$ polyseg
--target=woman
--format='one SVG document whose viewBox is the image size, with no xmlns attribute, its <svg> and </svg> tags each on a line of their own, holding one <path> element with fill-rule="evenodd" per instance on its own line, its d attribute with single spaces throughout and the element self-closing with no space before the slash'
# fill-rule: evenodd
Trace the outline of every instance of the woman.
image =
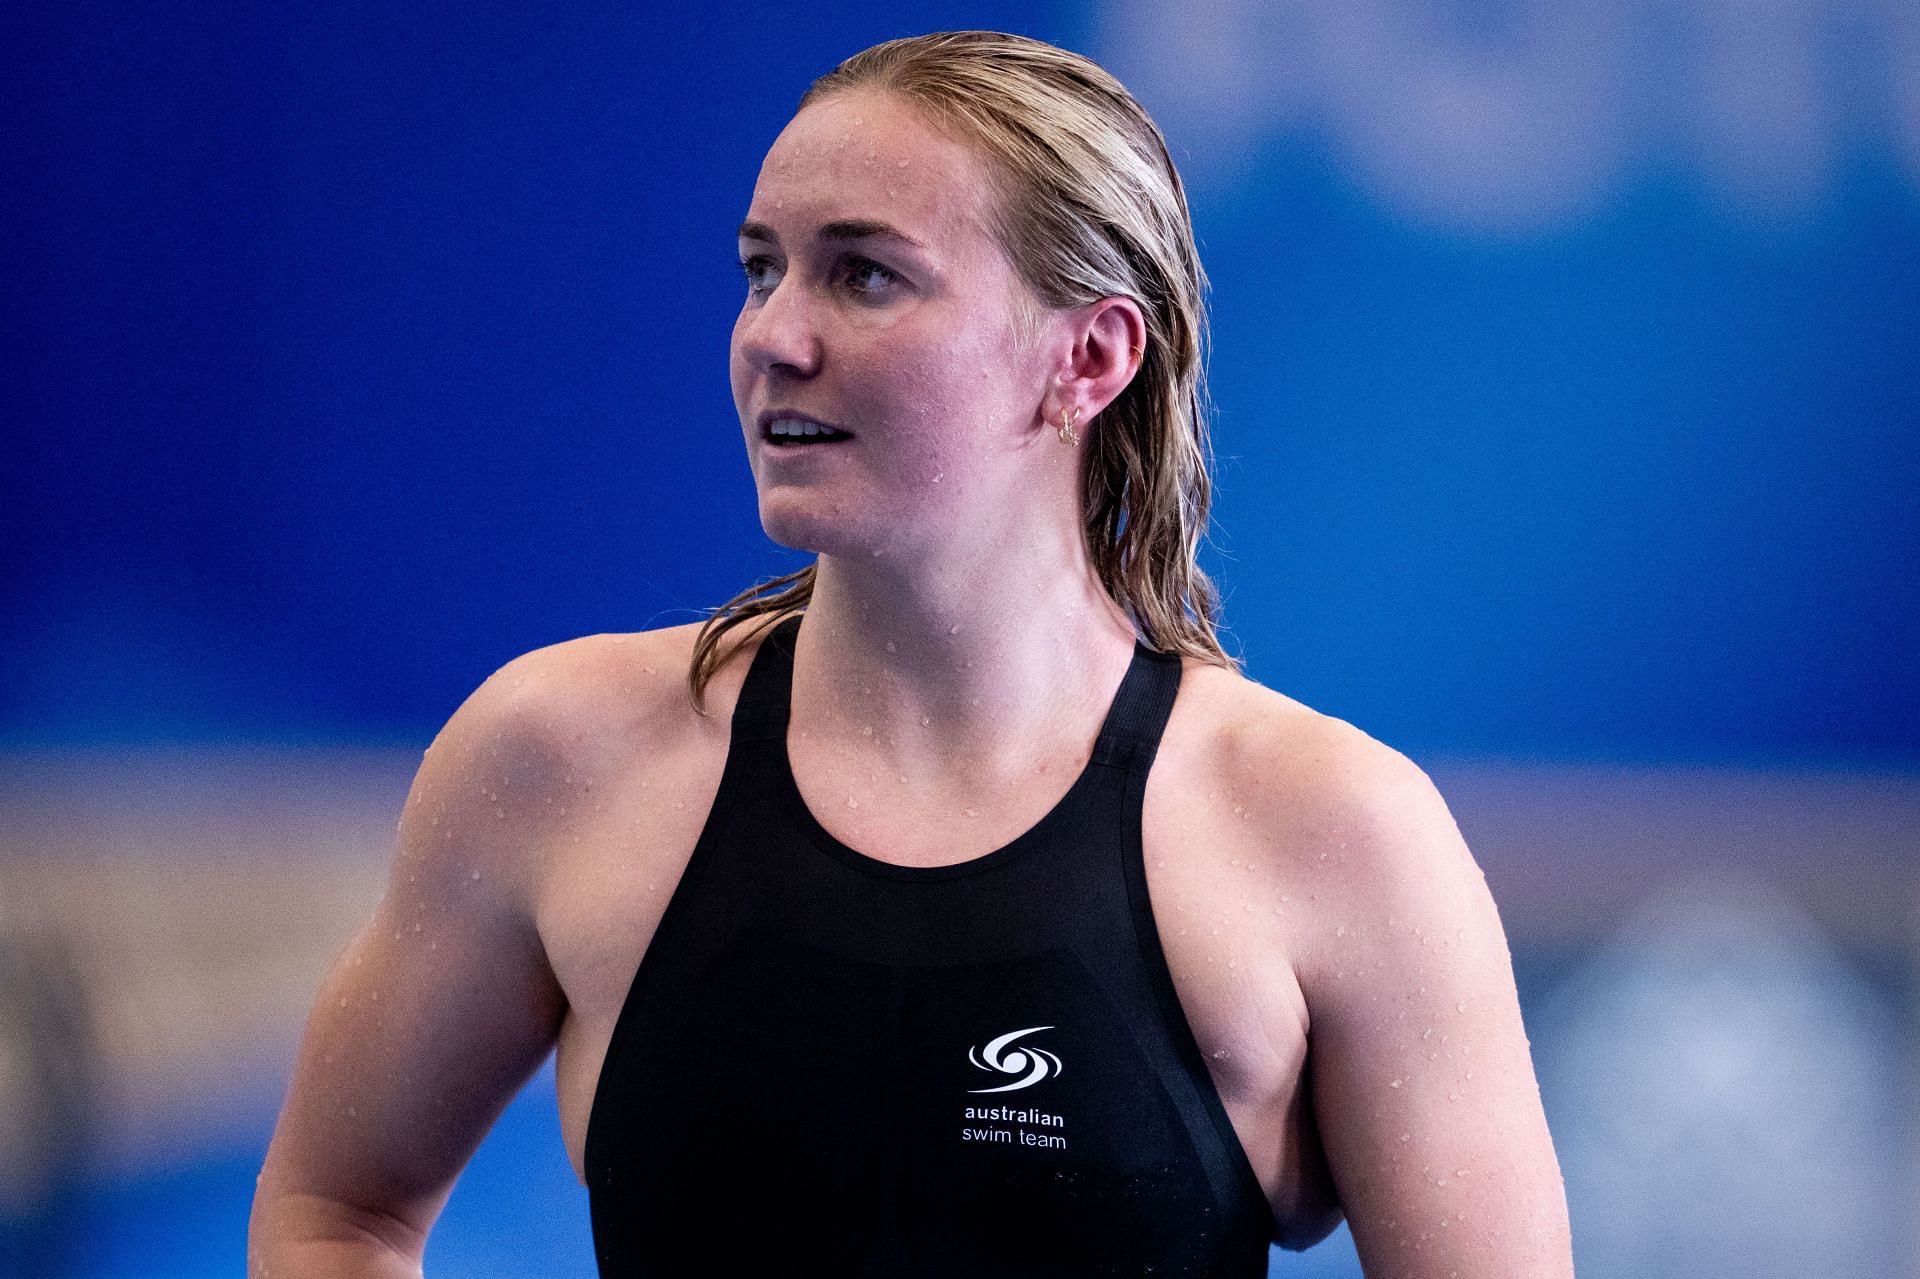
<svg viewBox="0 0 1920 1279">
<path fill-rule="evenodd" d="M 1443 803 L 1419 768 L 1357 730 L 1244 678 L 1213 637 L 1214 590 L 1193 561 L 1208 505 L 1201 375 L 1204 285 L 1181 185 L 1158 131 L 1120 84 L 1087 59 L 1018 36 L 962 31 L 883 43 L 817 81 L 765 159 L 739 239 L 748 292 L 731 340 L 731 380 L 768 535 L 819 554 L 813 567 L 736 598 L 703 625 L 561 643 L 510 662 L 463 705 L 426 754 L 403 815 L 389 893 L 322 987 L 254 1207 L 256 1274 L 415 1274 L 428 1230 L 461 1167 L 507 1101 L 554 1046 L 567 1151 L 588 1190 L 602 1275 L 1264 1275 L 1270 1241 L 1304 1249 L 1347 1216 L 1369 1275 L 1569 1276 L 1567 1215 L 1495 906 Z"/>
</svg>

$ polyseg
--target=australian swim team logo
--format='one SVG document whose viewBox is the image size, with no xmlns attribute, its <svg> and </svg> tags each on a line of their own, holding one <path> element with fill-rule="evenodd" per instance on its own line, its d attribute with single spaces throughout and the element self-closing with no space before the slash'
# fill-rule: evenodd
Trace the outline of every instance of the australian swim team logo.
<svg viewBox="0 0 1920 1279">
<path fill-rule="evenodd" d="M 966 1090 L 970 1093 L 992 1093 L 1023 1089 L 1062 1072 L 1062 1064 L 1057 1055 L 1032 1045 L 1009 1049 L 1013 1041 L 1023 1036 L 1055 1027 L 1039 1026 L 1010 1032 L 991 1039 L 982 1050 L 969 1046 L 969 1059 L 977 1068 L 1005 1075 L 1024 1075 L 1015 1081 L 994 1087 Z"/>
</svg>

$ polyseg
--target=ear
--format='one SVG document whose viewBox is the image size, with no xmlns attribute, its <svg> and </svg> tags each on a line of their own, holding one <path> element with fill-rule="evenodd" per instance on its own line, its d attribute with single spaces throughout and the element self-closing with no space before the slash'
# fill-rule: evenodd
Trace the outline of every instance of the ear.
<svg viewBox="0 0 1920 1279">
<path fill-rule="evenodd" d="M 1142 363 L 1147 336 L 1143 314 L 1134 299 L 1116 296 L 1101 299 L 1069 312 L 1066 318 L 1069 343 L 1040 406 L 1041 426 L 1057 428 L 1065 411 L 1073 414 L 1076 425 L 1083 428 L 1127 388 Z"/>
</svg>

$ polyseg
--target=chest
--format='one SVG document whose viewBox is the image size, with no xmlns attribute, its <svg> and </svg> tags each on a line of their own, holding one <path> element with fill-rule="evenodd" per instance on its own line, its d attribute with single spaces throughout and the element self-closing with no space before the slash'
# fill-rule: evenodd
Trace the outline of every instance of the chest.
<svg viewBox="0 0 1920 1279">
<path fill-rule="evenodd" d="M 1243 1146 L 1263 1181 L 1278 1179 L 1303 1135 L 1300 1086 L 1306 1049 L 1304 1005 L 1290 964 L 1290 938 L 1310 903 L 1294 902 L 1262 841 L 1271 842 L 1222 778 L 1210 775 L 1203 752 L 1185 749 L 1175 720 L 1149 777 L 1142 813 L 1142 846 L 1152 914 L 1182 1008 Z M 569 1003 L 557 1060 L 559 1107 L 568 1152 L 578 1174 L 596 1084 L 627 990 L 705 823 L 725 764 L 725 743 L 703 743 L 656 762 L 647 775 L 608 786 L 559 836 L 539 900 L 539 928 Z M 1074 767 L 1039 770 L 1022 786 L 970 804 L 965 796 L 910 795 L 861 769 L 810 769 L 804 749 L 794 749 L 794 775 L 810 811 L 836 838 L 873 856 L 906 864 L 933 865 L 972 859 L 1002 846 L 1036 823 L 1073 783 Z M 929 813 L 967 813 L 975 818 L 932 820 Z"/>
</svg>

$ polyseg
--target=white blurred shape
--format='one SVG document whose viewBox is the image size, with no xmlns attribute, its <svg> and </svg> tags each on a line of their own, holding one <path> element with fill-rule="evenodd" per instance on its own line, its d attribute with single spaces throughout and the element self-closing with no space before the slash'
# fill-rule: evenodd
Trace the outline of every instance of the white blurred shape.
<svg viewBox="0 0 1920 1279">
<path fill-rule="evenodd" d="M 1829 73 L 1845 70 L 1829 58 L 1827 18 L 1836 6 L 1821 0 L 1695 0 L 1701 29 L 1697 103 L 1699 135 L 1697 153 L 1708 185 L 1740 209 L 1770 219 L 1790 219 L 1811 212 L 1832 182 L 1839 141 L 1833 104 L 1838 95 Z"/>
<path fill-rule="evenodd" d="M 1576 5 L 1547 0 L 1519 0 L 1500 40 L 1470 40 L 1432 20 L 1433 7 L 1378 0 L 1348 0 L 1325 8 L 1321 28 L 1329 117 L 1342 154 L 1376 195 L 1420 218 L 1450 225 L 1506 231 L 1536 229 L 1590 212 L 1611 189 L 1626 159 L 1625 24 L 1620 0 L 1584 0 Z"/>
<path fill-rule="evenodd" d="M 1547 1000 L 1532 1025 L 1537 1067 L 1565 1179 L 1582 1279 L 1846 1276 L 1895 1274 L 1903 1160 L 1911 1138 L 1894 1086 L 1900 1041 L 1892 1013 L 1796 906 L 1757 877 L 1715 870 L 1672 882 L 1653 893 L 1594 957 Z"/>
<path fill-rule="evenodd" d="M 1280 0 L 1204 0 L 1172 10 L 1153 0 L 1115 0 L 1096 9 L 1096 52 L 1160 119 L 1192 186 L 1231 189 L 1251 179 L 1270 150 L 1317 135 L 1364 189 L 1412 222 L 1461 233 L 1524 235 L 1550 231 L 1589 215 L 1640 177 L 1670 164 L 1740 218 L 1766 224 L 1800 220 L 1832 192 L 1846 146 L 1856 142 L 1899 148 L 1912 184 L 1920 188 L 1920 4 L 1910 0 Z"/>
</svg>

